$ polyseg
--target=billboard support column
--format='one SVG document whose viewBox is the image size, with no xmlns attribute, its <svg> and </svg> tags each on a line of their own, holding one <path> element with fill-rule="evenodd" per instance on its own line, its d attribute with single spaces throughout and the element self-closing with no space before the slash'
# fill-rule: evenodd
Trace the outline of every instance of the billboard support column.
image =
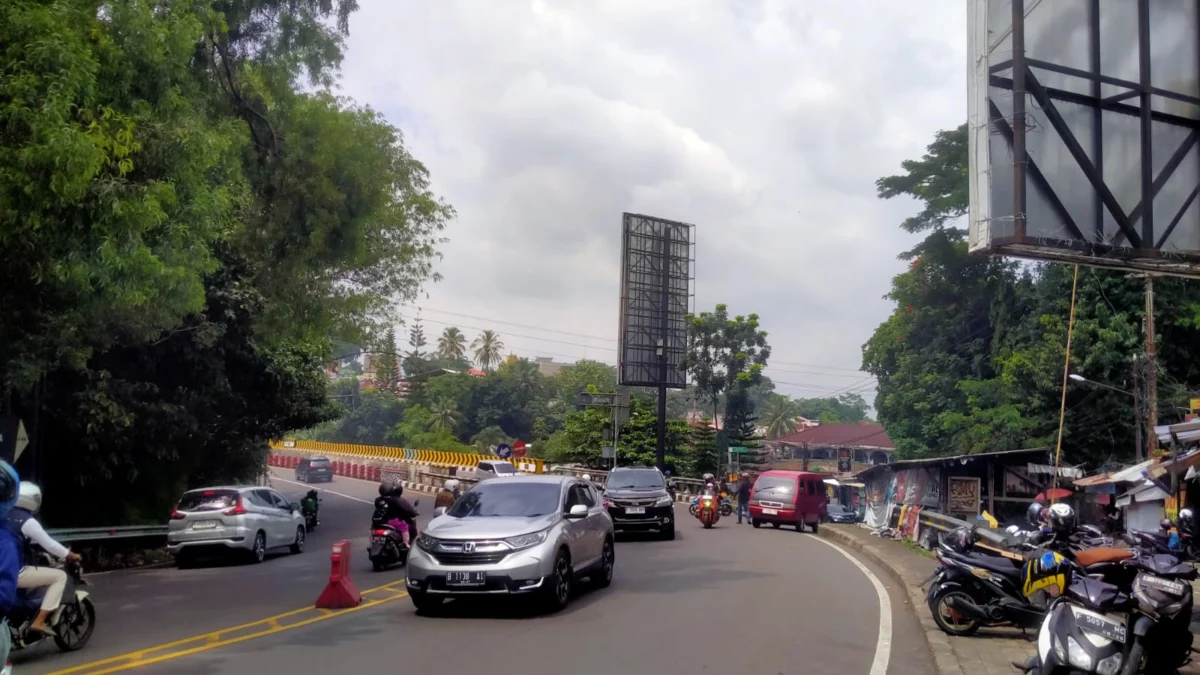
<svg viewBox="0 0 1200 675">
<path fill-rule="evenodd" d="M 656 465 L 661 470 L 665 470 L 667 396 L 668 366 L 667 344 L 670 332 L 670 302 L 671 228 L 664 228 L 662 241 L 661 272 L 661 318 L 659 346 L 660 369 L 657 406 L 656 445 Z"/>
</svg>

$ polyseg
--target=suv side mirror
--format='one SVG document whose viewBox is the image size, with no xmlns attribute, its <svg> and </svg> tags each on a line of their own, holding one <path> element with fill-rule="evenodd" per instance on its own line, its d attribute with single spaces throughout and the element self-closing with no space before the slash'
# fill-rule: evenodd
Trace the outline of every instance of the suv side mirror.
<svg viewBox="0 0 1200 675">
<path fill-rule="evenodd" d="M 567 519 L 579 519 L 587 516 L 589 510 L 587 506 L 582 504 L 576 504 L 571 507 L 566 515 Z"/>
</svg>

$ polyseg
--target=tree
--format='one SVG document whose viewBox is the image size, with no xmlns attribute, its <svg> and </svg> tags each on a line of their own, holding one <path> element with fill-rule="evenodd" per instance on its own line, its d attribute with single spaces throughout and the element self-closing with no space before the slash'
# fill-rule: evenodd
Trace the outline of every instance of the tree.
<svg viewBox="0 0 1200 675">
<path fill-rule="evenodd" d="M 380 389 L 395 391 L 400 378 L 399 367 L 397 361 L 397 350 L 394 327 L 389 326 L 375 356 L 375 378 Z"/>
<path fill-rule="evenodd" d="M 767 401 L 762 412 L 761 419 L 766 429 L 767 438 L 774 439 L 795 433 L 796 429 L 796 418 L 800 417 L 795 402 L 786 396 L 774 394 Z"/>
<path fill-rule="evenodd" d="M 458 328 L 453 326 L 445 327 L 438 341 L 437 349 L 439 357 L 445 360 L 459 360 L 465 358 L 466 352 L 466 338 Z"/>
<path fill-rule="evenodd" d="M 409 333 L 409 340 L 410 350 L 404 355 L 403 364 L 403 369 L 406 376 L 410 377 L 424 373 L 431 369 L 431 365 L 428 361 L 426 352 L 422 351 L 427 342 L 422 325 L 419 318 L 413 320 Z"/>
<path fill-rule="evenodd" d="M 692 428 L 690 436 L 691 449 L 690 453 L 692 476 L 701 476 L 705 473 L 715 473 L 719 471 L 722 463 L 719 449 L 717 443 L 717 433 L 710 419 L 704 418 L 700 425 Z"/>
<path fill-rule="evenodd" d="M 431 419 L 430 424 L 430 430 L 444 430 L 453 431 L 458 426 L 461 416 L 453 402 L 446 400 L 440 400 L 430 410 Z"/>
<path fill-rule="evenodd" d="M 501 361 L 501 356 L 504 346 L 497 334 L 491 330 L 484 330 L 472 343 L 475 357 L 482 370 L 490 371 L 492 367 Z"/>
<path fill-rule="evenodd" d="M 751 409 L 749 391 L 762 384 L 762 372 L 770 356 L 770 348 L 766 341 L 767 333 L 759 329 L 758 314 L 729 318 L 726 305 L 718 304 L 713 312 L 702 312 L 698 315 L 688 315 L 689 330 L 687 351 L 680 366 L 692 375 L 698 392 L 712 404 L 714 417 L 717 418 L 717 406 L 722 393 L 726 394 L 725 415 L 742 414 Z M 737 402 L 731 404 L 731 398 Z"/>
</svg>

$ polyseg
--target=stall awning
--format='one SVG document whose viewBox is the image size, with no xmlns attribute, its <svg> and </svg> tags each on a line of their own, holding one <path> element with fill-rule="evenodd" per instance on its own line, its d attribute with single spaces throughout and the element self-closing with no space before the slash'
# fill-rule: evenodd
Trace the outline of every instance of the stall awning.
<svg viewBox="0 0 1200 675">
<path fill-rule="evenodd" d="M 841 484 L 840 482 L 835 479 L 825 479 L 822 481 L 826 484 L 833 486 L 840 486 Z"/>
<path fill-rule="evenodd" d="M 1186 476 L 1190 469 L 1200 464 L 1200 450 L 1194 450 L 1173 460 L 1169 459 L 1151 468 L 1150 472 L 1150 476 L 1154 478 L 1160 478 L 1173 470 L 1173 464 L 1177 467 L 1178 472 Z"/>
<path fill-rule="evenodd" d="M 1172 445 L 1176 443 L 1176 438 L 1180 444 L 1187 444 L 1193 442 L 1200 441 L 1200 421 L 1192 421 L 1173 425 L 1155 426 L 1155 432 L 1161 444 L 1166 445 Z"/>
<path fill-rule="evenodd" d="M 865 484 L 860 482 L 842 482 L 842 485 L 845 486 L 855 488 L 866 488 Z"/>
<path fill-rule="evenodd" d="M 1111 473 L 1107 472 L 1078 479 L 1074 481 L 1074 485 L 1078 487 L 1085 488 L 1111 483 Z"/>
<path fill-rule="evenodd" d="M 1078 479 L 1084 477 L 1084 471 L 1076 467 L 1060 466 L 1057 471 L 1058 476 L 1064 478 Z M 1031 474 L 1054 475 L 1056 470 L 1052 465 L 1029 463 L 1027 466 L 1027 472 Z"/>
<path fill-rule="evenodd" d="M 1118 498 L 1116 504 L 1119 507 L 1129 506 L 1133 502 L 1141 503 L 1165 500 L 1169 495 L 1155 484 L 1147 482 L 1147 483 L 1131 490 Z"/>
<path fill-rule="evenodd" d="M 1157 460 L 1150 459 L 1125 469 L 1113 473 L 1110 477 L 1111 482 L 1119 483 L 1122 482 L 1140 482 L 1143 478 L 1143 472 L 1150 468 Z"/>
</svg>

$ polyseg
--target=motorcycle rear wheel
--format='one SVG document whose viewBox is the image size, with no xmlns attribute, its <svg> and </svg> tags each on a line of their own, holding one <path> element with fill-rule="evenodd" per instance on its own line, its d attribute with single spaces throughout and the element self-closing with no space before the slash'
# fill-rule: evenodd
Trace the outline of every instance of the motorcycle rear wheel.
<svg viewBox="0 0 1200 675">
<path fill-rule="evenodd" d="M 982 625 L 978 619 L 967 617 L 961 617 L 957 618 L 944 616 L 944 612 L 954 611 L 946 603 L 951 597 L 960 597 L 975 603 L 975 598 L 960 586 L 951 586 L 939 589 L 928 602 L 933 619 L 940 629 L 949 635 L 964 637 L 974 635 Z"/>
</svg>

